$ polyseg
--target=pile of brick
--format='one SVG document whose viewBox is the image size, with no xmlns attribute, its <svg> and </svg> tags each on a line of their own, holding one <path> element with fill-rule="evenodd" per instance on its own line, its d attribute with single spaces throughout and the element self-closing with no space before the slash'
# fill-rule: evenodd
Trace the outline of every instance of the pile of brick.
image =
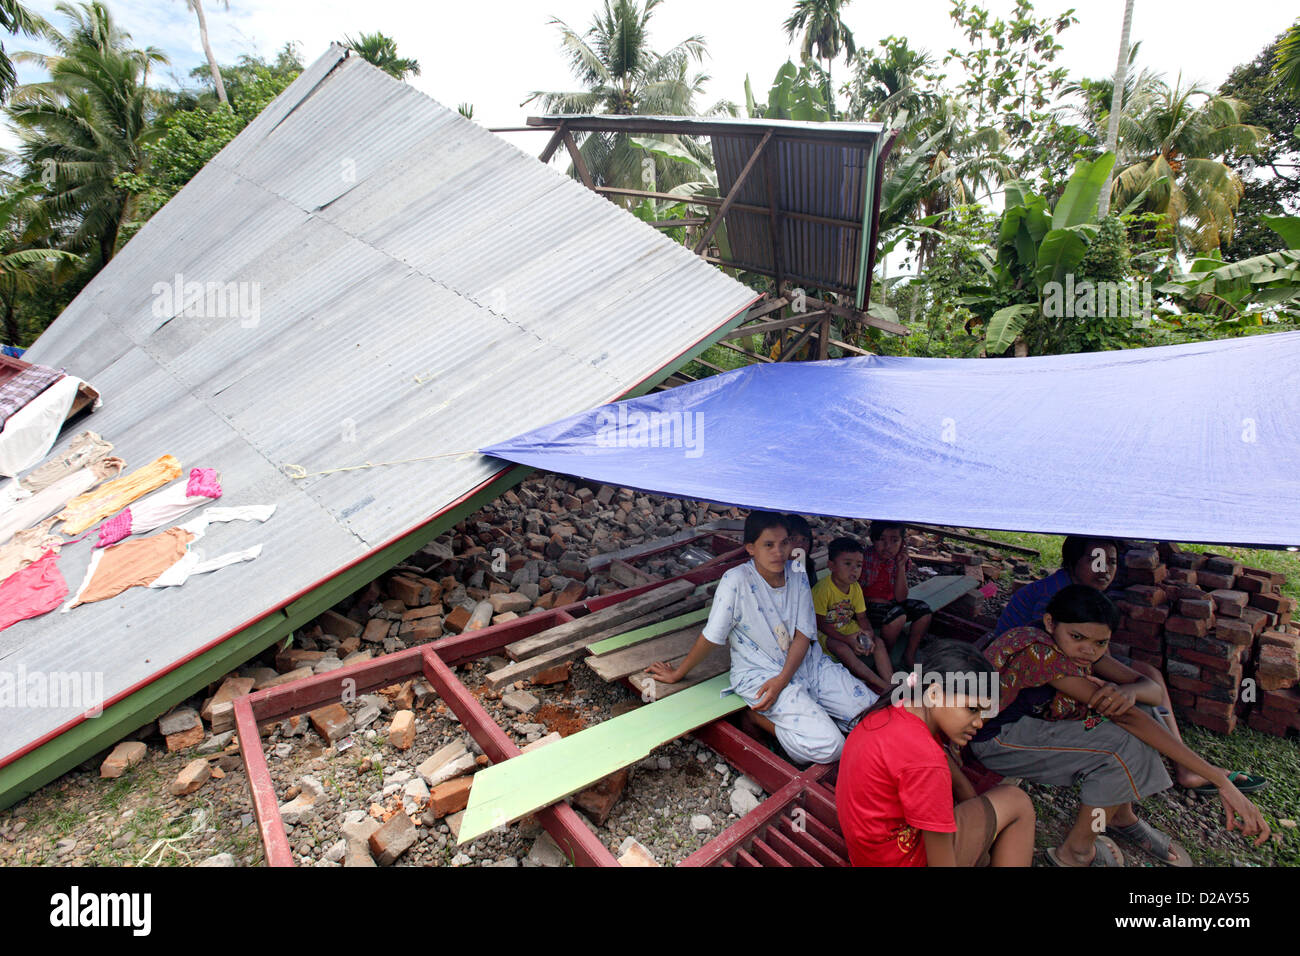
<svg viewBox="0 0 1300 956">
<path fill-rule="evenodd" d="M 1223 734 L 1232 733 L 1241 719 L 1257 730 L 1283 737 L 1300 730 L 1300 637 L 1291 619 L 1296 601 L 1280 593 L 1285 577 L 1217 555 L 1182 552 L 1173 545 L 1125 541 L 1115 591 L 1111 593 L 1124 617 L 1113 639 L 1114 650 L 1163 670 L 1172 702 L 1180 718 Z"/>
</svg>

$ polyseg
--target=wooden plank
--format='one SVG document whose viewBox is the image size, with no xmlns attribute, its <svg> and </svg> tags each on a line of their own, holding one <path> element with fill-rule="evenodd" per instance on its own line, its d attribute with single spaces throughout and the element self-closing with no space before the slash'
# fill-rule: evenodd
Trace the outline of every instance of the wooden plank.
<svg viewBox="0 0 1300 956">
<path fill-rule="evenodd" d="M 999 550 L 1004 550 L 1035 557 L 1040 556 L 1040 552 L 1035 549 L 953 531 L 938 527 L 929 525 L 908 523 L 908 527 L 922 532 L 939 535 L 946 538 L 989 546 Z"/>
<path fill-rule="evenodd" d="M 644 670 L 628 677 L 628 681 L 641 695 L 644 700 L 659 700 L 684 691 L 724 673 L 729 674 L 730 663 L 728 646 L 720 645 L 694 668 L 686 678 L 676 684 L 666 684 L 655 680 Z M 673 666 L 678 665 L 685 658 L 684 654 L 666 662 Z"/>
<path fill-rule="evenodd" d="M 704 595 L 693 595 L 686 601 L 654 612 L 625 624 L 583 637 L 569 643 L 515 662 L 488 674 L 484 682 L 491 690 L 499 690 L 517 680 L 529 679 L 549 667 L 586 656 L 589 643 L 617 638 L 626 628 L 634 626 L 641 630 L 653 625 L 662 626 L 662 619 L 666 616 L 684 616 L 681 612 L 700 608 L 709 599 Z"/>
<path fill-rule="evenodd" d="M 933 611 L 937 611 L 969 592 L 978 588 L 980 584 L 976 579 L 965 575 L 939 575 L 908 589 L 908 599 L 924 601 Z"/>
<path fill-rule="evenodd" d="M 719 207 L 722 203 L 722 199 L 715 197 L 693 196 L 686 196 L 669 193 L 605 186 L 596 186 L 595 191 L 601 194 L 627 196 L 638 198 L 661 199 L 691 205 L 703 205 L 713 207 Z"/>
<path fill-rule="evenodd" d="M 586 655 L 586 638 L 581 638 L 573 642 L 556 647 L 513 663 L 489 673 L 485 679 L 485 686 L 494 691 L 498 691 L 518 680 L 528 679 L 544 670 L 567 661 L 576 660 Z"/>
<path fill-rule="evenodd" d="M 680 580 L 576 619 L 534 636 L 507 645 L 506 650 L 511 659 L 520 660 L 559 646 L 564 645 L 635 619 L 652 611 L 685 599 L 695 590 L 695 585 L 686 580 Z"/>
<path fill-rule="evenodd" d="M 799 327 L 800 332 L 808 319 L 827 314 L 823 311 L 819 310 L 801 313 L 790 317 L 763 322 L 750 326 L 742 326 L 727 334 L 726 339 L 733 339 L 748 335 L 758 334 L 795 327 Z"/>
<path fill-rule="evenodd" d="M 576 170 L 585 186 L 589 189 L 594 189 L 595 185 L 590 172 L 571 133 L 566 129 L 563 135 L 563 141 L 572 158 Z"/>
<path fill-rule="evenodd" d="M 746 706 L 736 694 L 720 695 L 730 682 L 727 674 L 683 692 L 603 722 L 543 747 L 481 770 L 476 775 L 459 833 L 459 843 L 464 843 L 558 801 L 643 758 L 659 746 Z"/>
<path fill-rule="evenodd" d="M 788 299 L 782 296 L 774 299 L 769 300 L 751 309 L 746 320 L 755 320 L 769 314 L 780 310 L 789 305 Z"/>
<path fill-rule="evenodd" d="M 605 654 L 693 624 L 705 621 L 709 613 L 709 607 L 702 608 L 647 626 L 629 630 L 616 636 L 589 643 L 587 647 L 591 654 L 596 655 Z"/>
<path fill-rule="evenodd" d="M 691 625 L 598 657 L 589 658 L 587 663 L 605 682 L 613 681 L 636 673 L 659 661 L 667 661 L 686 654 L 700 637 L 701 630 L 698 625 Z"/>
<path fill-rule="evenodd" d="M 567 131 L 564 123 L 560 123 L 555 130 L 539 157 L 540 161 L 545 164 L 549 163 L 555 152 L 563 141 Z"/>
</svg>

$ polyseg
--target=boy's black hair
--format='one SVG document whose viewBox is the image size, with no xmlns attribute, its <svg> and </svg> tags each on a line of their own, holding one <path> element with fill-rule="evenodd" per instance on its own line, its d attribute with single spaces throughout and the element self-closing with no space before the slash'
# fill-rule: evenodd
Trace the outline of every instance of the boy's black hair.
<svg viewBox="0 0 1300 956">
<path fill-rule="evenodd" d="M 1117 630 L 1121 617 L 1118 608 L 1104 593 L 1086 585 L 1072 584 L 1060 591 L 1052 598 L 1044 612 L 1052 616 L 1053 623 L 1103 623 L 1112 631 Z"/>
<path fill-rule="evenodd" d="M 1109 546 L 1115 548 L 1117 557 L 1119 552 L 1118 544 L 1113 538 L 1069 535 L 1063 540 L 1061 566 L 1068 573 L 1073 574 L 1073 570 L 1080 560 L 1088 554 L 1092 546 Z"/>
<path fill-rule="evenodd" d="M 994 680 L 987 682 L 987 686 L 996 686 L 998 671 L 987 657 L 972 644 L 964 641 L 948 639 L 930 639 L 919 650 L 916 663 L 921 670 L 922 680 L 928 683 L 942 682 L 947 674 L 969 676 L 972 687 L 978 687 L 979 675 L 988 675 Z M 893 691 L 898 689 L 896 683 L 891 691 L 883 694 L 865 711 L 864 715 L 883 709 L 893 702 Z"/>
<path fill-rule="evenodd" d="M 851 537 L 843 536 L 845 537 L 839 537 L 830 542 L 828 549 L 828 561 L 834 561 L 840 555 L 848 552 L 863 553 L 864 549 L 860 541 Z"/>
<path fill-rule="evenodd" d="M 808 537 L 811 543 L 813 537 L 812 529 L 808 521 L 802 516 L 791 513 L 785 515 L 787 532 L 792 536 L 801 535 Z"/>
<path fill-rule="evenodd" d="M 745 520 L 743 535 L 743 544 L 751 544 L 756 542 L 763 532 L 771 528 L 778 527 L 789 533 L 789 526 L 786 516 L 773 512 L 756 510 L 749 513 Z"/>
<path fill-rule="evenodd" d="M 905 536 L 905 524 L 895 521 L 888 521 L 876 520 L 871 522 L 868 531 L 868 537 L 873 543 L 877 541 L 885 531 L 892 528 L 898 530 L 901 536 Z"/>
</svg>

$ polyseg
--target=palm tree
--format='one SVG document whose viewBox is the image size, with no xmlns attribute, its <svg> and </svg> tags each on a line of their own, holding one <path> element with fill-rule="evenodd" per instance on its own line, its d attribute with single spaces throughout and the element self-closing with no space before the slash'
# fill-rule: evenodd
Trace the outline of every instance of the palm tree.
<svg viewBox="0 0 1300 956">
<path fill-rule="evenodd" d="M 27 10 L 16 0 L 0 0 L 0 30 L 10 34 L 22 33 L 35 38 L 47 24 L 40 16 Z M 17 82 L 16 73 L 9 57 L 0 44 L 0 103 L 5 100 Z"/>
<path fill-rule="evenodd" d="M 852 32 L 843 24 L 842 11 L 851 0 L 796 0 L 794 13 L 783 23 L 787 36 L 791 41 L 802 31 L 801 55 L 804 63 L 813 58 L 814 52 L 817 58 L 825 61 L 825 87 L 832 121 L 835 115 L 834 108 L 833 87 L 831 77 L 831 63 L 843 51 L 850 60 L 856 55 L 856 45 Z"/>
<path fill-rule="evenodd" d="M 19 59 L 46 67 L 51 77 L 46 81 L 17 87 L 8 111 L 23 140 L 19 153 L 27 169 L 27 180 L 45 187 L 34 203 L 33 221 L 38 227 L 63 232 L 68 251 L 95 253 L 94 269 L 109 262 L 117 250 L 123 225 L 133 220 L 138 197 L 121 182 L 121 176 L 140 176 L 148 167 L 144 146 L 161 136 L 162 129 L 154 121 L 163 100 L 147 83 L 151 65 L 168 61 L 157 48 L 137 49 L 130 45 L 131 36 L 116 25 L 104 3 L 77 4 L 59 3 L 55 8 L 67 18 L 70 28 L 65 34 L 50 26 L 43 32 L 57 54 L 21 53 Z"/>
<path fill-rule="evenodd" d="M 571 70 L 585 89 L 571 92 L 532 92 L 521 106 L 538 100 L 547 113 L 578 114 L 595 113 L 696 116 L 695 98 L 702 96 L 709 75 L 690 72 L 690 63 L 701 61 L 706 53 L 705 40 L 697 35 L 682 40 L 662 55 L 649 47 L 648 22 L 661 0 L 645 0 L 643 8 L 633 0 L 607 0 L 584 35 L 557 19 L 549 21 L 560 30 Z M 690 137 L 654 137 L 668 146 L 666 152 L 685 150 L 694 162 L 678 162 L 664 154 L 651 154 L 636 145 L 624 134 L 590 133 L 582 141 L 579 149 L 596 185 L 635 188 L 659 187 L 660 192 L 697 177 L 700 166 L 711 162 L 709 150 Z M 706 112 L 736 114 L 736 105 L 721 100 Z M 654 183 L 647 183 L 647 159 L 653 159 Z"/>
<path fill-rule="evenodd" d="M 67 252 L 37 245 L 47 238 L 32 227 L 35 209 L 33 195 L 38 189 L 33 184 L 17 181 L 11 174 L 3 173 L 0 177 L 0 304 L 3 308 L 3 336 L 6 344 L 23 345 L 23 334 L 17 311 L 17 299 L 20 294 L 30 295 L 53 282 L 51 265 L 62 262 L 73 263 L 81 258 Z"/>
<path fill-rule="evenodd" d="M 1107 133 L 1105 151 L 1114 154 L 1117 149 L 1119 118 L 1122 111 L 1121 103 L 1124 89 L 1128 60 L 1128 50 L 1134 4 L 1134 0 L 1126 0 L 1121 32 L 1121 40 L 1112 92 L 1112 96 L 1107 124 Z M 1106 188 L 1101 189 L 1099 200 L 1099 218 L 1104 218 L 1109 212 L 1110 192 L 1109 186 L 1114 172 L 1113 167 L 1107 178 Z"/>
<path fill-rule="evenodd" d="M 187 6 L 195 12 L 198 20 L 201 42 L 208 62 L 209 68 L 218 98 L 221 104 L 229 106 L 225 88 L 218 64 L 210 44 L 205 16 L 201 0 L 186 0 Z M 229 11 L 229 0 L 222 0 L 225 9 Z"/>
<path fill-rule="evenodd" d="M 404 80 L 408 74 L 420 76 L 420 66 L 417 60 L 398 56 L 395 40 L 379 32 L 372 34 L 361 33 L 356 40 L 345 36 L 344 45 L 358 54 L 363 59 L 399 80 Z"/>
<path fill-rule="evenodd" d="M 1222 159 L 1230 151 L 1250 152 L 1262 140 L 1264 130 L 1240 122 L 1246 105 L 1235 98 L 1212 95 L 1194 86 L 1183 88 L 1180 80 L 1172 87 L 1157 77 L 1150 77 L 1144 86 L 1140 85 L 1118 118 L 1119 138 L 1118 172 L 1111 187 L 1111 204 L 1123 208 L 1146 192 L 1140 208 L 1167 216 L 1181 252 L 1206 253 L 1231 238 L 1236 208 L 1244 188 L 1240 178 Z"/>
<path fill-rule="evenodd" d="M 1300 94 L 1300 18 L 1288 30 L 1278 45 L 1274 67 L 1274 82 Z"/>
</svg>

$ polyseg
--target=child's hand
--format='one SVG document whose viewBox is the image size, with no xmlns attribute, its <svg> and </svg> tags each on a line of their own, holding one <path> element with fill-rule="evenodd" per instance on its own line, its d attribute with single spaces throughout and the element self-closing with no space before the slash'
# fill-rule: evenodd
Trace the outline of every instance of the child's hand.
<svg viewBox="0 0 1300 956">
<path fill-rule="evenodd" d="M 675 669 L 665 662 L 656 662 L 648 668 L 649 675 L 658 682 L 668 684 L 674 684 L 678 682 L 683 678 L 677 674 Z"/>
<path fill-rule="evenodd" d="M 751 708 L 759 713 L 768 710 L 775 702 L 786 685 L 778 676 L 765 682 L 758 690 L 758 698 Z"/>
<path fill-rule="evenodd" d="M 1236 788 L 1229 780 L 1225 786 L 1220 788 L 1220 796 L 1225 812 L 1227 830 L 1239 829 L 1246 837 L 1259 834 L 1254 842 L 1255 847 L 1261 846 L 1270 836 L 1270 828 L 1257 807 Z M 1237 816 L 1241 818 L 1241 824 L 1237 823 Z"/>
<path fill-rule="evenodd" d="M 1123 714 L 1133 707 L 1136 701 L 1136 685 L 1119 686 L 1092 675 L 1087 675 L 1087 679 L 1098 685 L 1099 689 L 1088 703 L 1089 708 L 1106 717 L 1115 717 Z"/>
</svg>

